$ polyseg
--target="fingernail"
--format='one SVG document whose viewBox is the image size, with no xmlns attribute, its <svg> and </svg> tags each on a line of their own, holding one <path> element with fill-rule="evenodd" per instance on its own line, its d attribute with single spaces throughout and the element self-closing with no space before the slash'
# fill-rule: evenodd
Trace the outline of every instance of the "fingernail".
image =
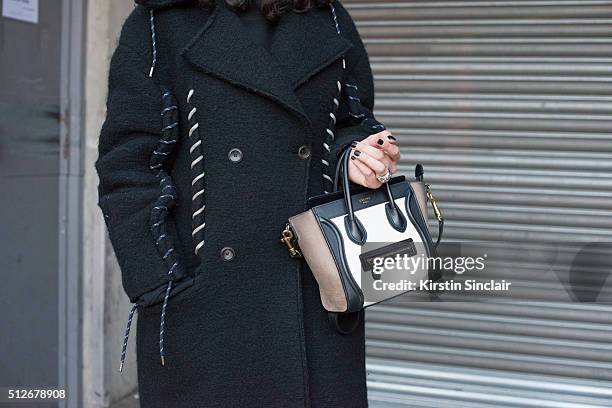
<svg viewBox="0 0 612 408">
<path fill-rule="evenodd" d="M 355 156 L 351 156 L 351 160 L 355 160 L 358 158 Z"/>
<path fill-rule="evenodd" d="M 377 144 L 382 146 L 384 143 L 385 142 L 381 139 L 378 139 Z"/>
<path fill-rule="evenodd" d="M 360 156 L 361 152 L 359 151 L 355 151 L 354 155 L 357 157 Z"/>
<path fill-rule="evenodd" d="M 356 142 L 352 142 L 351 145 L 352 148 L 356 148 L 358 143 Z"/>
<path fill-rule="evenodd" d="M 390 135 L 386 137 L 388 138 L 386 139 L 392 140 L 390 141 L 395 141 L 397 140 L 394 136 Z"/>
</svg>

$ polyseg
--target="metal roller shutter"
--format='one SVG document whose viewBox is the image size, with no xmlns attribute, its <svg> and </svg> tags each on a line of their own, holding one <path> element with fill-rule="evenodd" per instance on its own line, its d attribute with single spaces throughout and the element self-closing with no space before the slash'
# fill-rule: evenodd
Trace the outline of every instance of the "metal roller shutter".
<svg viewBox="0 0 612 408">
<path fill-rule="evenodd" d="M 399 136 L 403 149 L 403 171 L 410 173 L 415 162 L 424 162 L 428 180 L 434 185 L 448 220 L 446 238 L 454 240 L 555 240 L 612 241 L 612 1 L 567 0 L 463 1 L 405 1 L 345 0 L 369 51 L 377 85 L 377 117 Z M 373 407 L 612 407 L 612 307 L 592 304 L 512 303 L 410 303 L 401 298 L 367 311 L 368 385 Z"/>
</svg>

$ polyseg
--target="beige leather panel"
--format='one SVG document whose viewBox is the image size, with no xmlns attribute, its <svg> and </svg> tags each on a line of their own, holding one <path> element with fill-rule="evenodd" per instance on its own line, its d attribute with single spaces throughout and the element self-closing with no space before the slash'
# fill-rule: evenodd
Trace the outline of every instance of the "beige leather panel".
<svg viewBox="0 0 612 408">
<path fill-rule="evenodd" d="M 317 221 L 312 211 L 308 211 L 288 219 L 297 238 L 299 246 L 303 255 L 318 283 L 322 303 L 325 309 L 330 312 L 345 312 L 347 309 L 347 302 L 341 280 L 340 275 L 333 257 Z"/>
<path fill-rule="evenodd" d="M 410 183 L 414 191 L 416 196 L 424 218 L 427 220 L 428 218 L 428 202 L 426 194 L 426 190 L 424 182 L 414 181 Z"/>
</svg>

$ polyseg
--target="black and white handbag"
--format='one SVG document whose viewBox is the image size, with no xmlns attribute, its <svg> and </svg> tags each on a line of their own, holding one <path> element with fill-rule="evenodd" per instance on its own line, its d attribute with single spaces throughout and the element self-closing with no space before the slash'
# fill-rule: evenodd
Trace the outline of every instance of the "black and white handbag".
<svg viewBox="0 0 612 408">
<path fill-rule="evenodd" d="M 426 260 L 436 257 L 436 250 L 441 238 L 444 220 L 429 186 L 423 182 L 423 167 L 418 164 L 414 180 L 409 180 L 404 177 L 395 177 L 377 189 L 355 189 L 351 192 L 348 172 L 351 149 L 347 147 L 341 155 L 336 171 L 334 193 L 314 197 L 309 200 L 310 210 L 290 218 L 281 238 L 293 258 L 305 258 L 317 281 L 323 306 L 328 312 L 336 314 L 352 313 L 410 291 L 410 286 L 405 280 L 438 280 L 439 272 Z M 399 259 L 410 260 L 411 269 L 405 273 L 388 276 L 375 272 L 378 259 Z M 438 238 L 434 243 L 427 224 L 427 204 L 429 200 L 439 224 Z"/>
</svg>

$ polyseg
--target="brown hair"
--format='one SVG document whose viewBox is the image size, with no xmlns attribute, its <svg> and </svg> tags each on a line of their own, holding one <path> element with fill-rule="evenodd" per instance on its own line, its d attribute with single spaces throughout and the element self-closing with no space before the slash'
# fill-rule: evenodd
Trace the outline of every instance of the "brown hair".
<svg viewBox="0 0 612 408">
<path fill-rule="evenodd" d="M 322 6 L 328 4 L 334 0 L 259 0 L 259 7 L 262 14 L 270 21 L 276 21 L 285 13 L 289 11 L 300 13 L 305 12 L 316 6 Z M 243 11 L 249 8 L 254 0 L 224 0 L 229 7 L 235 11 Z M 215 0 L 198 0 L 199 3 L 204 6 L 212 6 L 215 2 Z"/>
</svg>

